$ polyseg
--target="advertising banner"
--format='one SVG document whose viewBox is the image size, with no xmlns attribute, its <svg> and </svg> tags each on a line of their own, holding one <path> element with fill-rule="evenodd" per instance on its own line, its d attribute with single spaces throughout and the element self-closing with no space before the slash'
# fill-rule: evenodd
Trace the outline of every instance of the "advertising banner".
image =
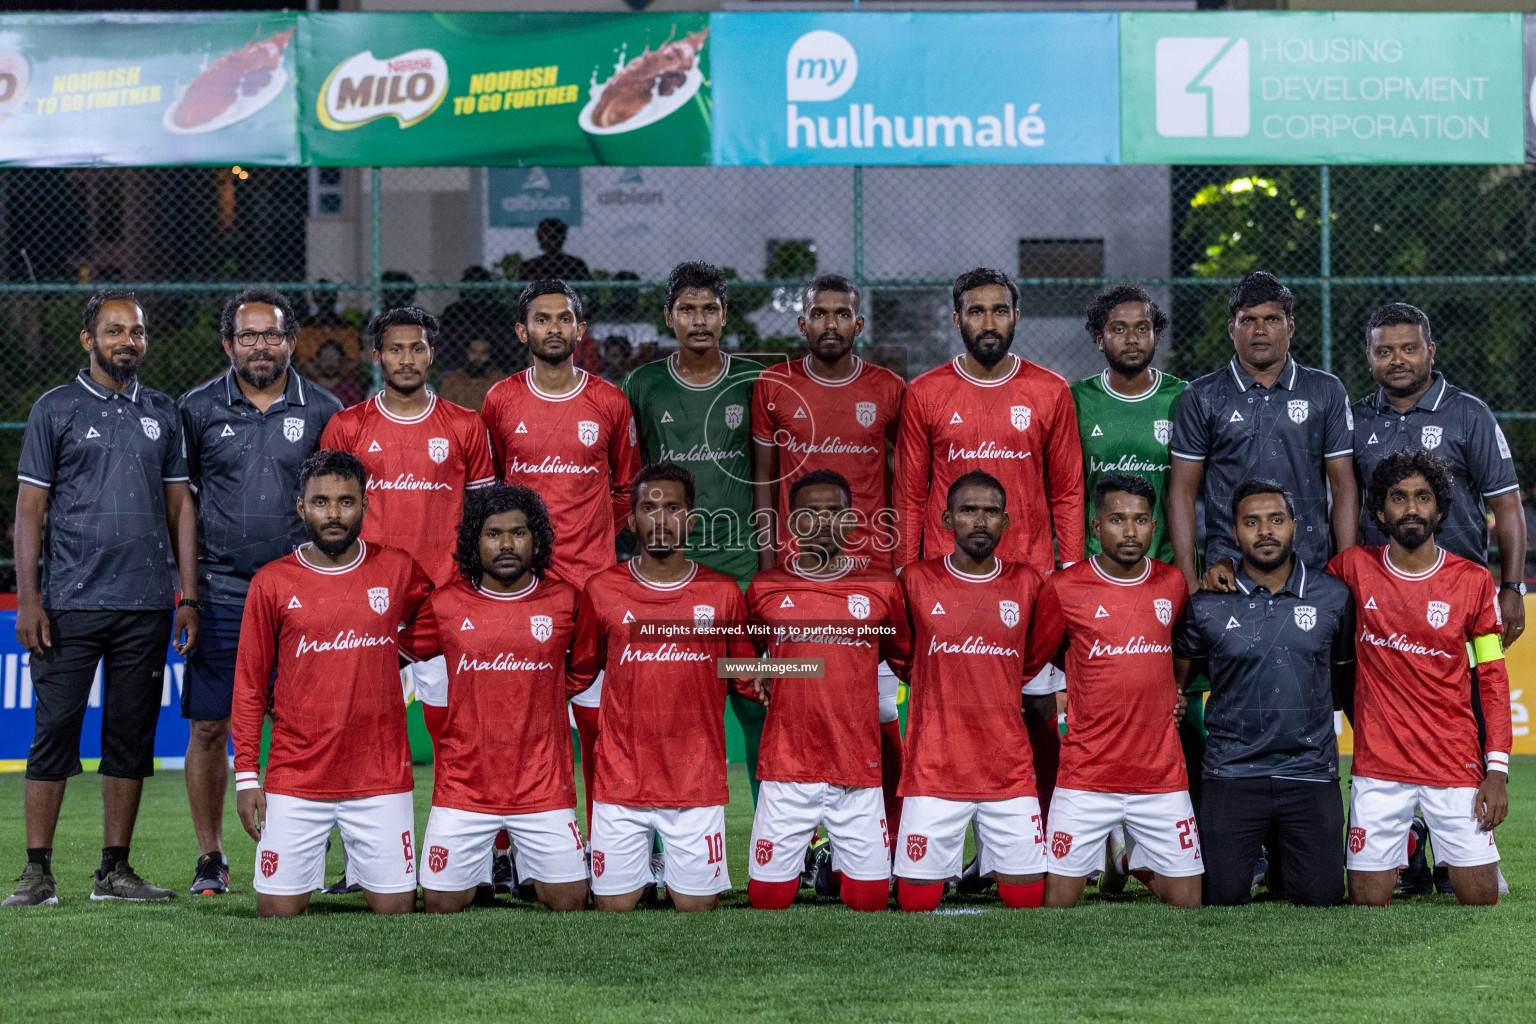
<svg viewBox="0 0 1536 1024">
<path fill-rule="evenodd" d="M 298 45 L 306 71 L 300 91 L 305 158 L 314 164 L 377 166 L 458 165 L 486 166 L 693 165 L 708 163 L 710 130 L 709 21 L 706 14 L 623 15 L 521 14 L 319 14 L 302 19 Z"/>
<path fill-rule="evenodd" d="M 1127 163 L 1514 163 L 1523 160 L 1522 54 L 1517 14 L 1224 12 L 1220 13 L 1126 13 L 1120 18 L 1122 160 Z"/>
<path fill-rule="evenodd" d="M 1116 163 L 1119 158 L 1116 15 L 1112 13 L 948 14 L 851 13 L 819 14 L 716 14 L 711 21 L 716 53 L 714 163 L 719 165 Z"/>
<path fill-rule="evenodd" d="M 256 14 L 170 14 L 0 15 L 0 165 L 29 166 L 179 165 L 244 163 L 296 164 L 299 158 L 294 37 L 298 16 L 284 13 Z"/>
<path fill-rule="evenodd" d="M 1524 121 L 1526 156 L 1526 162 L 1536 162 L 1536 15 L 1527 14 L 1523 18 L 1523 44 L 1525 77 L 1524 84 L 1525 117 Z"/>
</svg>

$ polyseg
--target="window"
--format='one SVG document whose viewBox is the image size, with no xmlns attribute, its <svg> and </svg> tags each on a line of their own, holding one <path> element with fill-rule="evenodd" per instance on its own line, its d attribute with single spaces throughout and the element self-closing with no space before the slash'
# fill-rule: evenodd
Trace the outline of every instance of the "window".
<svg viewBox="0 0 1536 1024">
<path fill-rule="evenodd" d="M 344 196 L 344 173 L 342 168 L 321 167 L 309 169 L 310 201 L 310 217 L 339 217 L 345 213 Z"/>
</svg>

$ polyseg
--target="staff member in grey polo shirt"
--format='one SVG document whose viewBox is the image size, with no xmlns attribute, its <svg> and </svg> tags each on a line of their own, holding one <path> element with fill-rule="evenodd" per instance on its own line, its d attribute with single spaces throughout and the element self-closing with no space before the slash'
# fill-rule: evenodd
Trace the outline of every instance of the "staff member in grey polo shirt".
<svg viewBox="0 0 1536 1024">
<path fill-rule="evenodd" d="M 253 575 L 266 563 L 289 554 L 305 537 L 294 506 L 300 465 L 316 449 L 327 422 L 342 406 L 331 393 L 302 378 L 289 364 L 299 324 L 288 298 L 268 288 L 247 288 L 225 303 L 220 323 L 223 347 L 232 364 L 225 374 L 183 395 L 178 405 L 185 432 L 189 475 L 195 494 L 199 529 L 198 574 L 203 596 L 200 643 L 188 659 L 181 711 L 191 721 L 185 773 L 192 820 L 200 851 L 190 891 L 204 895 L 228 892 L 228 865 L 222 849 L 222 824 L 229 769 L 227 749 L 236 655 L 245 599 Z"/>
<path fill-rule="evenodd" d="M 1232 534 L 1231 499 L 1241 481 L 1259 478 L 1276 479 L 1292 498 L 1297 515 L 1296 551 L 1304 563 L 1323 567 L 1334 552 L 1356 544 L 1360 498 L 1354 475 L 1352 424 L 1348 396 L 1341 382 L 1331 374 L 1295 363 L 1288 350 L 1295 329 L 1293 295 L 1271 274 L 1258 270 L 1246 276 L 1230 294 L 1228 330 L 1236 352 L 1228 365 L 1191 383 L 1178 400 L 1170 445 L 1171 463 L 1167 509 L 1175 562 L 1194 591 L 1200 578 L 1196 561 L 1196 498 L 1204 499 L 1206 585 L 1231 592 L 1238 551 Z"/>
<path fill-rule="evenodd" d="M 1344 887 L 1343 812 L 1333 714 L 1334 675 L 1349 686 L 1354 664 L 1351 596 L 1342 581 L 1307 566 L 1294 552 L 1297 521 L 1290 497 L 1272 480 L 1250 480 L 1238 486 L 1231 509 L 1241 561 L 1234 577 L 1235 593 L 1200 592 L 1191 596 L 1174 637 L 1176 677 L 1181 686 L 1202 661 L 1212 689 L 1204 711 L 1208 732 L 1199 818 L 1209 905 L 1247 904 L 1256 861 L 1267 836 L 1274 835 L 1285 864 L 1284 891 L 1292 901 L 1314 907 L 1342 903 Z"/>
<path fill-rule="evenodd" d="M 35 729 L 26 769 L 25 801 L 28 863 L 7 906 L 57 903 L 51 867 L 52 845 L 67 779 L 82 772 L 79 754 L 83 720 L 97 665 L 103 663 L 101 761 L 105 844 L 91 899 L 166 900 L 175 892 L 149 884 L 128 865 L 129 848 L 144 778 L 153 773 L 153 747 L 164 677 L 167 642 L 183 653 L 193 647 L 198 630 L 195 522 L 179 419 L 170 397 L 139 384 L 137 370 L 146 350 L 145 316 L 131 292 L 105 291 L 87 300 L 80 340 L 91 364 L 70 383 L 44 393 L 29 413 L 19 466 L 15 548 L 18 585 L 17 636 L 31 654 L 30 670 L 35 699 Z M 173 549 L 180 572 L 181 604 L 169 566 Z"/>
</svg>

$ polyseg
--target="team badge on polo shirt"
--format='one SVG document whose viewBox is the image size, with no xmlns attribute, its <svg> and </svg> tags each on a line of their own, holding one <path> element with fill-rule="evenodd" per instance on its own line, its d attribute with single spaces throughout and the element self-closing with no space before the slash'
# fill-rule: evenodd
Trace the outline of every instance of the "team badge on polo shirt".
<svg viewBox="0 0 1536 1024">
<path fill-rule="evenodd" d="M 140 419 L 142 429 L 146 436 L 153 441 L 159 439 L 161 432 L 161 427 L 158 421 L 151 417 L 145 416 Z"/>
<path fill-rule="evenodd" d="M 301 417 L 284 417 L 283 428 L 284 437 L 291 443 L 296 443 L 303 438 L 305 430 L 305 420 Z"/>
<path fill-rule="evenodd" d="M 1443 427 L 1436 425 L 1424 425 L 1421 431 L 1421 446 L 1427 450 L 1432 450 L 1440 445 L 1443 435 Z"/>
<path fill-rule="evenodd" d="M 1303 399 L 1293 399 L 1288 402 L 1287 410 L 1290 418 L 1294 422 L 1299 424 L 1304 422 L 1307 419 L 1309 411 L 1309 404 L 1307 400 Z"/>
<path fill-rule="evenodd" d="M 370 606 L 376 613 L 381 615 L 385 613 L 389 606 L 389 591 L 387 587 L 369 588 L 368 597 Z"/>
<path fill-rule="evenodd" d="M 1304 631 L 1310 631 L 1315 627 L 1317 619 L 1317 610 L 1315 606 L 1299 605 L 1293 608 L 1293 617 L 1296 625 Z"/>
</svg>

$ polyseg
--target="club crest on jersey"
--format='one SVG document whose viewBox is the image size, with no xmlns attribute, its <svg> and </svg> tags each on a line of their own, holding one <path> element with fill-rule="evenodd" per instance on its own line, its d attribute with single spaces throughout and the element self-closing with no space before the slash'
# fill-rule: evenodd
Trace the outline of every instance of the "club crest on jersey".
<svg viewBox="0 0 1536 1024">
<path fill-rule="evenodd" d="M 1348 841 L 1348 847 L 1351 853 L 1358 854 L 1363 850 L 1365 844 L 1366 830 L 1357 826 L 1349 828 Z"/>
<path fill-rule="evenodd" d="M 296 443 L 303 438 L 305 430 L 305 420 L 300 417 L 285 417 L 283 423 L 283 435 L 291 443 Z"/>
<path fill-rule="evenodd" d="M 388 610 L 390 600 L 388 587 L 375 587 L 368 590 L 368 598 L 370 606 L 376 613 L 382 615 Z"/>
<path fill-rule="evenodd" d="M 275 872 L 277 868 L 279 859 L 279 852 L 271 850 L 263 850 L 261 856 L 260 865 L 260 869 L 264 877 L 270 878 Z"/>
<path fill-rule="evenodd" d="M 754 857 L 758 866 L 764 866 L 768 864 L 772 858 L 773 850 L 773 841 L 768 839 L 760 838 L 756 840 L 754 848 Z"/>
<path fill-rule="evenodd" d="M 868 427 L 872 426 L 876 418 L 877 412 L 875 402 L 856 402 L 855 409 L 856 420 L 861 426 Z"/>
<path fill-rule="evenodd" d="M 725 422 L 728 428 L 734 429 L 742 425 L 744 414 L 744 406 L 737 404 L 726 405 L 724 412 L 724 416 Z"/>
<path fill-rule="evenodd" d="M 851 615 L 860 620 L 868 618 L 871 610 L 869 598 L 865 595 L 859 594 L 850 594 L 847 599 L 847 606 Z"/>
<path fill-rule="evenodd" d="M 432 845 L 429 849 L 429 867 L 432 872 L 439 873 L 446 868 L 449 857 L 448 849 L 439 845 Z"/>
<path fill-rule="evenodd" d="M 1031 407 L 1019 405 L 1010 407 L 1010 422 L 1018 431 L 1024 431 L 1030 426 L 1031 418 Z"/>
<path fill-rule="evenodd" d="M 1309 411 L 1309 404 L 1307 400 L 1303 399 L 1295 399 L 1289 401 L 1287 407 L 1288 415 L 1292 421 L 1299 424 L 1304 422 L 1307 419 Z"/>
<path fill-rule="evenodd" d="M 1170 625 L 1173 615 L 1172 604 L 1170 599 L 1158 598 L 1153 601 L 1155 615 L 1161 624 L 1165 625 Z"/>
<path fill-rule="evenodd" d="M 710 605 L 704 605 L 695 605 L 693 609 L 694 619 L 696 627 L 700 629 L 706 629 L 712 626 L 715 614 L 715 608 Z"/>
<path fill-rule="evenodd" d="M 591 860 L 591 864 L 594 877 L 601 877 L 605 867 L 605 859 L 603 851 L 592 851 Z"/>
<path fill-rule="evenodd" d="M 140 421 L 143 432 L 150 440 L 158 440 L 161 433 L 161 427 L 158 421 L 151 417 L 141 417 Z"/>
<path fill-rule="evenodd" d="M 1295 624 L 1304 631 L 1310 631 L 1315 627 L 1317 619 L 1317 609 L 1313 606 L 1298 605 L 1293 610 L 1293 616 Z"/>
<path fill-rule="evenodd" d="M 598 441 L 600 428 L 598 422 L 587 420 L 578 421 L 577 428 L 578 438 L 584 446 L 590 447 Z"/>
<path fill-rule="evenodd" d="M 927 837 L 919 834 L 908 834 L 906 845 L 906 853 L 909 860 L 918 861 L 924 858 L 928 843 Z"/>
<path fill-rule="evenodd" d="M 1171 442 L 1172 425 L 1172 421 L 1164 419 L 1158 419 L 1153 422 L 1154 439 L 1160 444 L 1167 444 Z"/>
<path fill-rule="evenodd" d="M 535 639 L 542 643 L 548 641 L 552 635 L 552 617 L 543 615 L 532 615 L 530 619 L 530 629 Z"/>
<path fill-rule="evenodd" d="M 1440 445 L 1443 435 L 1443 427 L 1427 425 L 1422 427 L 1421 434 L 1421 446 L 1427 450 L 1432 450 Z"/>
<path fill-rule="evenodd" d="M 1009 628 L 1015 627 L 1019 621 L 1019 606 L 1017 602 L 1006 600 L 999 600 L 999 612 L 1002 622 Z"/>
<path fill-rule="evenodd" d="M 449 440 L 445 438 L 430 438 L 428 442 L 428 455 L 435 463 L 440 464 L 445 461 L 449 453 Z"/>
<path fill-rule="evenodd" d="M 1449 620 L 1450 606 L 1447 602 L 1437 601 L 1429 601 L 1427 609 L 1427 620 L 1432 627 L 1439 628 L 1444 627 Z"/>
<path fill-rule="evenodd" d="M 1052 835 L 1051 846 L 1052 855 L 1059 860 L 1066 857 L 1070 851 L 1073 838 L 1071 834 L 1056 830 Z"/>
</svg>

